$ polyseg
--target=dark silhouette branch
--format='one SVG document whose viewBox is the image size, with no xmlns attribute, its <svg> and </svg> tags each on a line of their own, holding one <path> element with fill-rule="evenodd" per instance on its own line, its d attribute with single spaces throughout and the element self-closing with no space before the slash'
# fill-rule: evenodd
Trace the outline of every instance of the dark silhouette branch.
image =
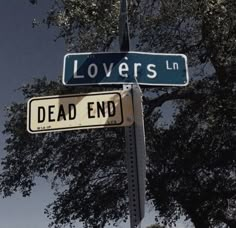
<svg viewBox="0 0 236 228">
<path fill-rule="evenodd" d="M 206 95 L 206 94 L 195 92 L 193 88 L 191 87 L 190 87 L 186 89 L 181 88 L 176 90 L 169 93 L 166 93 L 155 98 L 150 100 L 144 97 L 144 105 L 146 105 L 148 106 L 145 114 L 146 116 L 147 117 L 151 115 L 153 111 L 156 107 L 161 107 L 165 102 L 173 100 L 180 100 L 178 99 L 186 100 L 190 100 L 198 102 L 203 99 Z"/>
</svg>

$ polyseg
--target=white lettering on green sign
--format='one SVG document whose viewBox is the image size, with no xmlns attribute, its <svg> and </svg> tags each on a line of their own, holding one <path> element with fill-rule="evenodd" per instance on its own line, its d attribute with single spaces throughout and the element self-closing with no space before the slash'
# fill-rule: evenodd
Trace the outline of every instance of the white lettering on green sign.
<svg viewBox="0 0 236 228">
<path fill-rule="evenodd" d="M 102 71 L 105 72 L 105 77 L 108 77 L 107 78 L 111 76 L 112 72 L 116 71 L 115 73 L 124 78 L 128 78 L 129 76 L 130 67 L 131 67 L 128 63 L 124 62 L 119 63 L 118 67 L 114 68 L 114 63 L 109 63 L 103 62 L 98 64 L 96 63 L 90 63 L 90 64 L 86 66 L 86 72 L 88 76 L 88 77 L 93 79 L 97 77 L 98 75 L 99 69 L 102 68 Z M 158 76 L 158 72 L 157 65 L 153 64 L 148 64 L 144 65 L 141 63 L 134 63 L 132 67 L 133 67 L 134 77 L 138 77 L 140 71 L 142 75 L 143 74 L 143 70 L 142 73 L 140 70 L 144 67 L 146 69 L 147 73 L 146 72 L 146 77 L 150 79 L 154 79 Z M 79 70 L 78 64 L 78 60 L 74 60 L 73 69 L 73 78 L 76 79 L 80 79 L 85 78 L 85 74 L 78 74 L 78 68 Z M 173 67 L 167 60 L 166 62 L 166 69 L 169 70 L 178 70 L 178 63 L 173 63 Z M 128 60 L 127 56 L 123 59 Z"/>
</svg>

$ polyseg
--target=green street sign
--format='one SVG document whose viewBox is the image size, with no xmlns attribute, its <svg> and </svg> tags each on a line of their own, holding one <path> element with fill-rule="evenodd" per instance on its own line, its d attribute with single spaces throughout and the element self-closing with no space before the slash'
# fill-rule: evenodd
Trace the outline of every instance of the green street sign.
<svg viewBox="0 0 236 228">
<path fill-rule="evenodd" d="M 187 57 L 182 54 L 162 54 L 138 52 L 129 52 L 111 53 L 108 52 L 104 53 L 73 53 L 65 55 L 63 69 L 63 84 L 68 86 L 83 85 L 95 85 L 118 84 L 133 84 L 137 83 L 141 85 L 156 86 L 186 86 L 189 81 L 187 66 Z"/>
</svg>

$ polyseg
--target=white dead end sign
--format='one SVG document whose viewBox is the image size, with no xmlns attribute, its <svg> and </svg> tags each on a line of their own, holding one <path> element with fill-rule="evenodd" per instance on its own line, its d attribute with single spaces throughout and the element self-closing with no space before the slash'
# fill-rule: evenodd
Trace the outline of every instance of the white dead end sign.
<svg viewBox="0 0 236 228">
<path fill-rule="evenodd" d="M 80 94 L 64 95 L 40 97 L 31 98 L 28 102 L 27 107 L 27 130 L 31 133 L 41 133 L 59 131 L 63 131 L 81 129 L 111 127 L 131 126 L 134 121 L 132 103 L 132 97 L 129 91 L 125 91 L 117 90 L 119 91 L 102 92 L 96 93 Z"/>
</svg>

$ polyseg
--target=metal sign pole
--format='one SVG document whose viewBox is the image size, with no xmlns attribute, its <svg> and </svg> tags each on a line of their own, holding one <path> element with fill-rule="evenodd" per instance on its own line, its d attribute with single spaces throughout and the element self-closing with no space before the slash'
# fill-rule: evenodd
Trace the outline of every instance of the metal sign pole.
<svg viewBox="0 0 236 228">
<path fill-rule="evenodd" d="M 145 194 L 146 165 L 146 149 L 145 142 L 144 123 L 143 116 L 142 99 L 142 95 L 139 86 L 135 85 L 124 85 L 124 89 L 132 91 L 134 118 L 134 124 L 129 127 L 125 127 L 126 151 L 127 152 L 126 156 L 127 160 L 128 178 L 129 205 L 130 213 L 130 222 L 131 228 L 141 227 L 141 221 L 144 216 Z"/>
<path fill-rule="evenodd" d="M 142 92 L 137 82 L 135 85 L 124 85 L 123 88 L 125 90 L 130 90 L 132 94 L 133 103 L 134 119 L 134 125 L 125 128 L 126 152 L 127 152 L 126 161 L 127 159 L 128 182 L 129 201 L 130 219 L 130 224 L 131 228 L 141 227 L 141 221 L 144 216 L 145 190 L 146 168 L 146 149 L 145 144 L 144 123 L 143 119 L 142 96 Z M 127 0 L 121 0 L 120 6 L 119 37 L 120 46 L 120 50 L 125 52 L 129 51 L 129 40 L 128 21 L 127 4 Z"/>
<path fill-rule="evenodd" d="M 120 3 L 120 7 L 119 24 L 119 37 L 120 51 L 125 51 L 123 52 L 129 51 L 129 39 L 130 41 L 129 34 L 128 19 L 127 4 L 127 0 L 121 0 Z"/>
</svg>

